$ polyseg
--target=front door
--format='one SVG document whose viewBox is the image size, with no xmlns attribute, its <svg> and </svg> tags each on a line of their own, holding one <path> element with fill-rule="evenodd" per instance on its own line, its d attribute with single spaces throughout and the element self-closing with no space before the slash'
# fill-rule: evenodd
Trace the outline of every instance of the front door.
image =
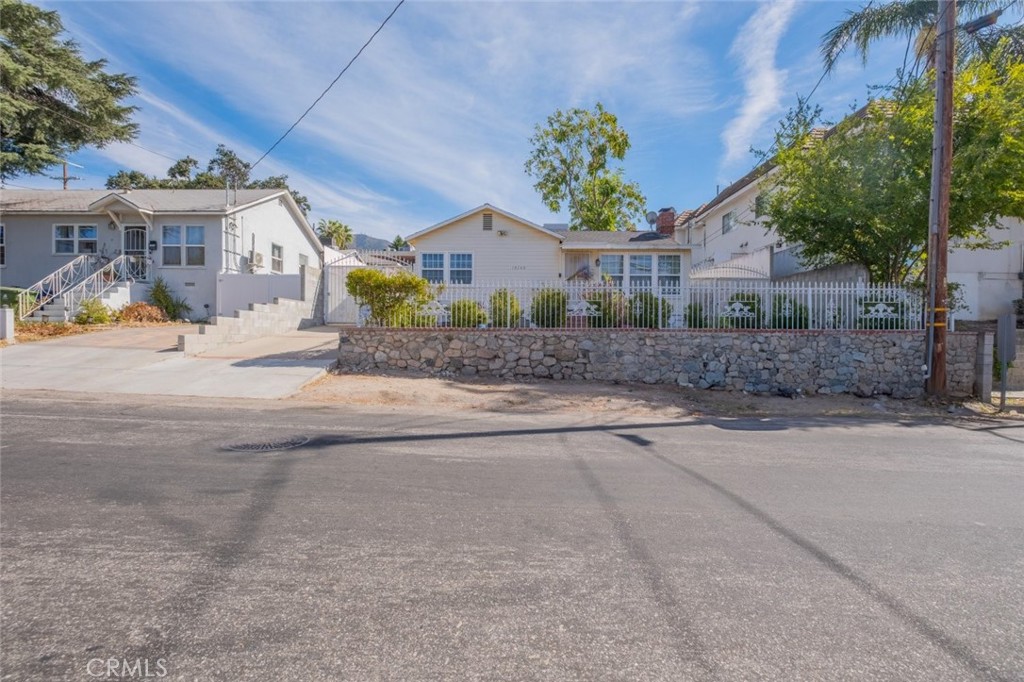
<svg viewBox="0 0 1024 682">
<path fill-rule="evenodd" d="M 123 252 L 128 262 L 128 273 L 131 278 L 137 281 L 148 281 L 147 259 L 148 255 L 147 246 L 147 226 L 125 226 Z"/>
</svg>

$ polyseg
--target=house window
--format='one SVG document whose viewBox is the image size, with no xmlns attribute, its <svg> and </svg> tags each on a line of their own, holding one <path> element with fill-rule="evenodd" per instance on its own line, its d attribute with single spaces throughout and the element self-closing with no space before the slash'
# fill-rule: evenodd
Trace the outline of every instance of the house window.
<svg viewBox="0 0 1024 682">
<path fill-rule="evenodd" d="M 653 256 L 649 255 L 629 255 L 629 281 L 631 289 L 642 289 L 649 290 L 652 288 Z"/>
<path fill-rule="evenodd" d="M 422 257 L 421 276 L 432 283 L 442 283 L 444 280 L 444 254 L 438 253 L 425 253 Z"/>
<path fill-rule="evenodd" d="M 601 266 L 602 274 L 607 276 L 615 286 L 621 287 L 623 283 L 624 267 L 624 256 L 620 255 L 602 255 L 601 260 Z"/>
<path fill-rule="evenodd" d="M 754 204 L 754 214 L 755 218 L 759 218 L 765 214 L 766 206 L 766 198 L 764 194 L 758 194 L 755 199 Z"/>
<path fill-rule="evenodd" d="M 0 223 L 0 266 L 4 266 L 6 263 L 6 254 L 5 237 L 4 226 Z"/>
<path fill-rule="evenodd" d="M 275 273 L 284 273 L 284 263 L 283 246 L 276 244 L 271 244 L 271 271 Z"/>
<path fill-rule="evenodd" d="M 493 229 L 493 214 L 489 213 L 483 213 L 483 230 L 488 231 Z"/>
<path fill-rule="evenodd" d="M 449 255 L 449 281 L 454 284 L 472 284 L 472 254 L 464 253 L 454 253 Z"/>
<path fill-rule="evenodd" d="M 727 233 L 734 229 L 735 225 L 735 216 L 734 212 L 730 211 L 722 216 L 722 234 Z"/>
<path fill-rule="evenodd" d="M 67 224 L 54 226 L 54 254 L 97 254 L 97 227 L 93 225 L 74 225 Z"/>
<path fill-rule="evenodd" d="M 192 226 L 164 225 L 162 229 L 162 265 L 167 266 L 205 266 L 205 226 Z"/>
<path fill-rule="evenodd" d="M 658 255 L 658 286 L 661 294 L 677 293 L 679 292 L 681 281 L 681 255 Z"/>
</svg>

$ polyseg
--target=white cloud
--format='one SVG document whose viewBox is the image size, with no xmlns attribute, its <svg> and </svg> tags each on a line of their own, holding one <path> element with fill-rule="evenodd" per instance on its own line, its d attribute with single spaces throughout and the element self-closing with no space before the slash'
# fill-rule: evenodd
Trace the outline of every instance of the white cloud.
<svg viewBox="0 0 1024 682">
<path fill-rule="evenodd" d="M 729 123 L 721 135 L 726 150 L 721 166 L 726 167 L 745 158 L 752 143 L 771 117 L 780 111 L 782 91 L 786 80 L 787 72 L 776 67 L 776 54 L 779 43 L 791 19 L 796 7 L 796 0 L 781 0 L 762 4 L 740 30 L 731 47 L 730 55 L 739 59 L 744 88 L 744 99 L 737 114 Z"/>
</svg>

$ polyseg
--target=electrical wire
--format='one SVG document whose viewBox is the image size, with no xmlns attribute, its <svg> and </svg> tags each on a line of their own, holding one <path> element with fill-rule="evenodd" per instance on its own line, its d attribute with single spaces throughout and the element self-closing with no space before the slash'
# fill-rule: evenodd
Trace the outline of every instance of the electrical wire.
<svg viewBox="0 0 1024 682">
<path fill-rule="evenodd" d="M 359 57 L 386 25 L 406 0 L 400 0 L 389 14 L 334 79 L 302 114 L 270 147 L 250 168 L 253 169 L 273 151 L 299 124 L 326 95 Z"/>
</svg>

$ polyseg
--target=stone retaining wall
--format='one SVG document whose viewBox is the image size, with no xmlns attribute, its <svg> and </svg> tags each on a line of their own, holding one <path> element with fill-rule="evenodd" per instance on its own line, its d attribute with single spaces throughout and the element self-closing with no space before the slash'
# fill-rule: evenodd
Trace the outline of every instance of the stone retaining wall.
<svg viewBox="0 0 1024 682">
<path fill-rule="evenodd" d="M 806 393 L 885 394 L 909 399 L 923 393 L 924 334 L 920 332 L 825 332 L 578 330 L 416 330 L 352 328 L 340 331 L 339 368 L 343 370 L 409 370 L 444 375 L 630 381 L 757 392 L 799 389 Z M 977 334 L 949 334 L 949 392 L 957 396 L 975 393 L 975 382 L 984 362 L 979 363 Z"/>
</svg>

